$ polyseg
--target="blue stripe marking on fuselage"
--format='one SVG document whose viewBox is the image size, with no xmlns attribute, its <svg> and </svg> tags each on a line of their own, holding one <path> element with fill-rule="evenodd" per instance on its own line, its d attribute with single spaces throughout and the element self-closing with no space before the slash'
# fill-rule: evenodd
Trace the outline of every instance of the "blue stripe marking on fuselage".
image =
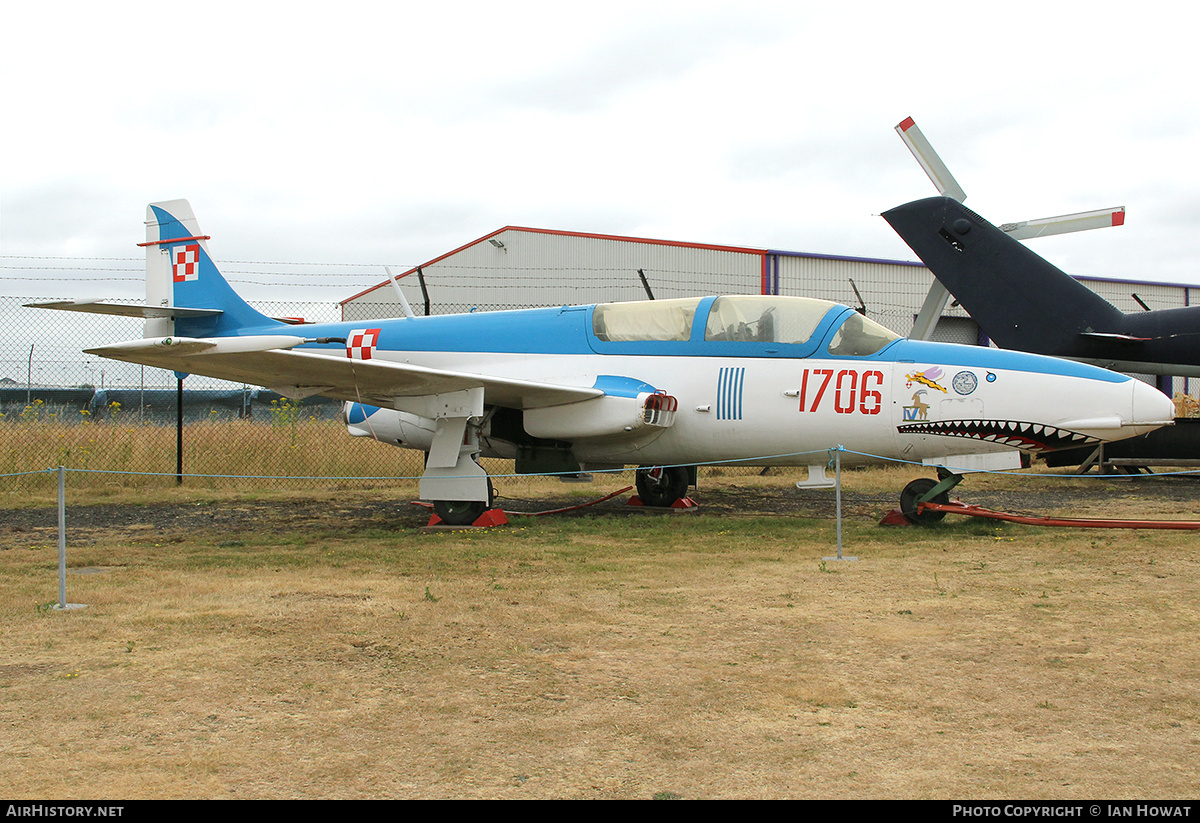
<svg viewBox="0 0 1200 823">
<path fill-rule="evenodd" d="M 398 319 L 320 324 L 292 328 L 312 337 L 345 337 L 352 328 L 381 328 L 378 350 L 588 355 L 608 352 L 606 344 L 590 345 L 590 311 L 556 308 Z M 875 362 L 908 362 L 1040 373 L 1100 380 L 1115 383 L 1126 382 L 1130 377 L 1083 363 L 1046 356 L 985 347 L 901 339 L 870 358 L 832 358 L 842 360 L 869 360 Z M 749 344 L 742 350 L 735 344 L 695 341 L 660 343 L 652 341 L 622 344 L 613 354 L 640 356 L 747 357 L 774 359 L 795 357 L 787 345 L 777 345 L 778 352 L 769 354 L 756 350 L 761 344 Z M 633 384 L 600 384 L 596 387 L 611 393 L 636 392 Z M 246 327 L 239 334 L 278 333 L 278 325 L 270 329 Z M 341 344 L 307 344 L 302 348 L 343 349 Z M 824 347 L 808 357 L 830 357 Z"/>
<path fill-rule="evenodd" d="M 742 387 L 745 381 L 746 372 L 745 368 L 739 368 L 736 378 L 737 382 L 737 387 L 734 391 L 733 397 L 736 402 L 736 408 L 734 408 L 734 414 L 737 414 L 736 420 L 742 420 Z"/>
<path fill-rule="evenodd" d="M 906 339 L 888 349 L 889 359 L 894 361 L 969 367 L 984 369 L 999 369 L 1093 379 L 1114 383 L 1123 383 L 1133 378 L 1089 364 L 1042 355 L 977 346 Z"/>
<path fill-rule="evenodd" d="M 717 420 L 742 419 L 742 396 L 744 385 L 745 367 L 728 367 L 719 369 L 717 387 Z"/>
</svg>

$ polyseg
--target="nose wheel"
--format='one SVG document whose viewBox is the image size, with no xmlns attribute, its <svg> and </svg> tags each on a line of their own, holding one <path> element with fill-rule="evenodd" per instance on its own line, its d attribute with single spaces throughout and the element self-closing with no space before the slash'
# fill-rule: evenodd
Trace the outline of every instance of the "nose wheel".
<svg viewBox="0 0 1200 823">
<path fill-rule="evenodd" d="M 638 495 L 645 506 L 652 507 L 669 507 L 681 498 L 685 497 L 689 483 L 689 474 L 686 466 L 643 466 L 636 471 L 635 482 Z"/>
<path fill-rule="evenodd" d="M 928 525 L 942 520 L 946 512 L 927 509 L 918 512 L 918 504 L 925 503 L 945 504 L 949 502 L 948 492 L 962 481 L 963 477 L 939 466 L 937 481 L 930 478 L 919 478 L 906 485 L 900 494 L 900 511 L 909 522 L 920 525 Z"/>
</svg>

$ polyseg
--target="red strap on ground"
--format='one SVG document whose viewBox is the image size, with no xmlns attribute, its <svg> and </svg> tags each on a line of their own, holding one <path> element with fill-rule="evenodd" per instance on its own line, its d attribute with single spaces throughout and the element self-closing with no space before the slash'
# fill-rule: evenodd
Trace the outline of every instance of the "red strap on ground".
<svg viewBox="0 0 1200 823">
<path fill-rule="evenodd" d="M 603 497 L 584 503 L 573 506 L 550 510 L 532 513 L 512 512 L 505 513 L 527 516 L 539 516 L 562 513 L 583 508 L 603 502 L 631 490 L 633 486 L 628 486 Z"/>
<path fill-rule="evenodd" d="M 1033 525 L 1067 527 L 1096 528 L 1152 529 L 1200 530 L 1200 521 L 1127 520 L 1049 517 L 1037 517 L 1000 512 L 956 501 L 944 504 L 927 503 L 918 505 L 918 514 L 923 508 L 949 513 Z"/>
</svg>

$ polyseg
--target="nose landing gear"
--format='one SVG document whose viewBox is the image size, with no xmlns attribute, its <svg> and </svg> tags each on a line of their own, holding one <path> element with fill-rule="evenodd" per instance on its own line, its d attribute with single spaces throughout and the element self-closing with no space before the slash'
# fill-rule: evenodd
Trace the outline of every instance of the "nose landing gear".
<svg viewBox="0 0 1200 823">
<path fill-rule="evenodd" d="M 945 511 L 925 510 L 920 508 L 920 504 L 927 503 L 945 504 L 949 501 L 948 493 L 963 480 L 963 476 L 951 472 L 943 467 L 938 467 L 938 481 L 928 478 L 919 478 L 906 485 L 900 496 L 900 511 L 911 524 L 927 525 L 943 520 Z"/>
</svg>

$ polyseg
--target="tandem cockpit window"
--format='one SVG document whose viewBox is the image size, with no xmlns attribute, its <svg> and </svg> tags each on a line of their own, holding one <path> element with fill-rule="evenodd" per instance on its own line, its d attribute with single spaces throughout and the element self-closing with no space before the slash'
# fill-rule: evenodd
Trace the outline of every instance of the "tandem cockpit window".
<svg viewBox="0 0 1200 823">
<path fill-rule="evenodd" d="M 876 353 L 900 337 L 888 329 L 856 312 L 849 315 L 830 341 L 829 354 L 836 356 L 868 356 Z"/>
<path fill-rule="evenodd" d="M 845 311 L 844 307 L 828 301 L 797 297 L 744 295 L 718 297 L 712 300 L 705 323 L 704 341 L 712 343 L 748 343 L 802 345 L 810 342 L 814 334 L 831 311 Z M 593 332 L 598 340 L 604 342 L 685 342 L 690 341 L 696 314 L 705 298 L 685 298 L 596 305 L 593 314 Z M 850 314 L 830 342 L 829 353 L 836 356 L 865 356 L 876 353 L 899 337 L 888 329 L 858 314 Z"/>
<path fill-rule="evenodd" d="M 821 300 L 772 296 L 728 296 L 717 298 L 713 304 L 707 320 L 705 341 L 719 341 L 798 344 L 806 344 L 822 320 L 835 304 Z"/>
<path fill-rule="evenodd" d="M 693 319 L 702 298 L 674 299 L 597 305 L 593 314 L 593 331 L 598 340 L 608 342 L 659 341 L 688 341 L 691 336 Z"/>
</svg>

